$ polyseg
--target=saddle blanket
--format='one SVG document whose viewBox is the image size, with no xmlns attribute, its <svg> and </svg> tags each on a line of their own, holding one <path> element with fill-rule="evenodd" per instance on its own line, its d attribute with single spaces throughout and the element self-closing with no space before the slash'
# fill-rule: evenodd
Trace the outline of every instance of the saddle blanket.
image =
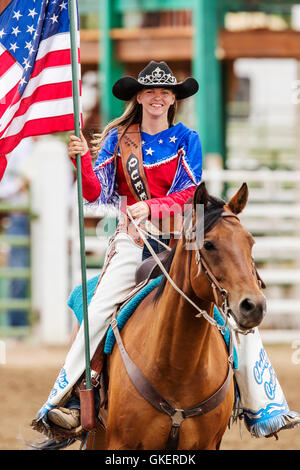
<svg viewBox="0 0 300 470">
<path fill-rule="evenodd" d="M 131 299 L 121 308 L 118 314 L 117 319 L 118 329 L 119 327 L 120 332 L 126 323 L 143 299 L 157 287 L 161 281 L 163 276 L 162 275 L 152 280 L 145 286 Z M 68 305 L 73 311 L 80 325 L 83 318 L 83 309 L 82 286 L 78 285 L 72 292 L 68 301 Z M 112 352 L 115 342 L 115 338 L 111 326 L 109 328 L 106 339 L 104 351 L 107 355 Z M 88 304 L 90 302 L 99 279 L 99 276 L 96 276 L 87 281 L 87 292 Z M 219 325 L 224 326 L 225 321 L 216 307 L 214 309 L 214 317 Z M 226 327 L 222 335 L 228 349 L 229 347 L 229 343 L 230 333 L 228 327 Z M 238 370 L 238 355 L 234 346 L 233 360 L 233 368 Z"/>
</svg>

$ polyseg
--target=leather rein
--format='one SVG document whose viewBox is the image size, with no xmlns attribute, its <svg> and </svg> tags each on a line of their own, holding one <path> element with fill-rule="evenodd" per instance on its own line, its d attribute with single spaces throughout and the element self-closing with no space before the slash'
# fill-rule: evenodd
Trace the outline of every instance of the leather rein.
<svg viewBox="0 0 300 470">
<path fill-rule="evenodd" d="M 166 445 L 166 449 L 171 450 L 177 450 L 179 439 L 180 426 L 184 419 L 203 415 L 216 408 L 224 399 L 228 392 L 232 377 L 233 355 L 233 341 L 231 328 L 228 329 L 230 334 L 229 347 L 229 354 L 228 361 L 229 365 L 226 379 L 219 389 L 212 395 L 205 400 L 190 408 L 183 409 L 173 407 L 157 390 L 143 374 L 129 356 L 124 346 L 118 327 L 115 313 L 111 326 L 122 357 L 125 368 L 132 382 L 138 391 L 143 397 L 147 401 L 157 410 L 166 414 L 171 418 L 171 428 Z M 199 309 L 199 307 L 194 304 L 199 312 L 196 316 L 202 316 L 219 330 L 223 335 L 227 325 L 227 320 L 230 310 L 228 303 L 228 293 L 219 283 L 202 255 L 200 248 L 196 249 L 196 260 L 197 264 L 201 263 L 205 273 L 211 284 L 215 300 L 217 306 L 219 302 L 217 294 L 218 291 L 223 300 L 220 309 L 225 319 L 225 325 L 220 325 L 204 310 Z M 224 211 L 221 217 L 234 217 L 239 220 L 237 216 L 231 212 Z M 161 261 L 155 258 L 160 267 Z M 191 250 L 189 255 L 191 258 Z M 242 330 L 241 333 L 246 334 Z"/>
</svg>

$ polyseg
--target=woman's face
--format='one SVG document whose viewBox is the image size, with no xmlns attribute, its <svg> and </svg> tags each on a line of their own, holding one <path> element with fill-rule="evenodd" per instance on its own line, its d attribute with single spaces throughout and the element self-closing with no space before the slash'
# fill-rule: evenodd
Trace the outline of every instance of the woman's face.
<svg viewBox="0 0 300 470">
<path fill-rule="evenodd" d="M 171 90 L 163 88 L 153 88 L 151 89 L 144 89 L 140 91 L 137 95 L 137 102 L 142 105 L 143 109 L 143 113 L 145 113 L 152 117 L 159 117 L 167 115 L 169 108 L 175 101 L 175 94 Z"/>
</svg>

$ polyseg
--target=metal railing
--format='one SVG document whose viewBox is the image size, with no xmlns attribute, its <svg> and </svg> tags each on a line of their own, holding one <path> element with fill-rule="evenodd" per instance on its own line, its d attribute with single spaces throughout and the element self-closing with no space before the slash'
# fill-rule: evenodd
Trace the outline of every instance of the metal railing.
<svg viewBox="0 0 300 470">
<path fill-rule="evenodd" d="M 244 181 L 248 183 L 249 189 L 249 199 L 246 207 L 239 217 L 244 225 L 255 237 L 255 244 L 253 248 L 253 255 L 261 276 L 267 285 L 266 293 L 267 301 L 267 314 L 262 326 L 263 335 L 270 341 L 280 341 L 288 341 L 300 335 L 300 297 L 299 293 L 300 281 L 300 258 L 299 254 L 300 242 L 300 171 L 281 171 L 261 170 L 255 171 L 237 170 L 224 170 L 216 166 L 203 171 L 203 179 L 206 183 L 210 193 L 215 196 L 223 196 L 224 185 L 228 186 L 226 200 L 230 198 Z"/>
</svg>

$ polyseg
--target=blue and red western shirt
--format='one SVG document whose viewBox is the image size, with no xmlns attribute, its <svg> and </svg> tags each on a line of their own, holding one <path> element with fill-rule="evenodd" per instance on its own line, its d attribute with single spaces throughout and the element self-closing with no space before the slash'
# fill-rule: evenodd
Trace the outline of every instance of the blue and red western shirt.
<svg viewBox="0 0 300 470">
<path fill-rule="evenodd" d="M 158 211 L 162 212 L 164 207 L 167 209 L 175 204 L 184 205 L 193 194 L 196 187 L 201 180 L 202 170 L 202 153 L 199 133 L 179 123 L 153 136 L 141 131 L 143 162 L 151 198 L 145 201 L 148 205 L 152 213 Z M 128 207 L 136 202 L 126 181 L 118 148 L 118 140 L 117 129 L 112 129 L 108 135 L 104 143 L 93 168 L 91 156 L 88 151 L 82 158 L 82 174 L 83 196 L 87 201 L 98 204 L 112 204 L 118 207 L 120 196 L 126 196 Z"/>
</svg>

